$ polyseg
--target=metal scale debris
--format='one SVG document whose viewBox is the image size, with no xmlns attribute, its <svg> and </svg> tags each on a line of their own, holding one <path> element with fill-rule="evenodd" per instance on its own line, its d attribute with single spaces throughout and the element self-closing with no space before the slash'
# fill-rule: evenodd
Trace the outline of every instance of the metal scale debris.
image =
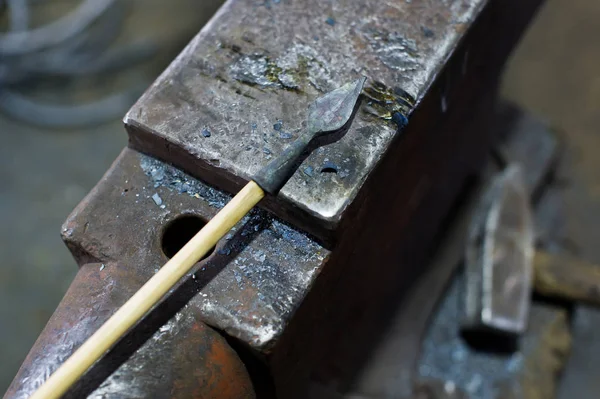
<svg viewBox="0 0 600 399">
<path fill-rule="evenodd" d="M 426 281 L 431 297 L 426 301 L 414 293 L 424 277 L 423 266 L 459 193 L 484 162 L 490 146 L 498 80 L 504 62 L 540 1 L 459 0 L 441 1 L 271 1 L 229 0 L 129 111 L 123 120 L 131 141 L 98 184 L 66 220 L 61 235 L 80 265 L 80 272 L 9 388 L 7 397 L 25 397 L 165 262 L 171 244 L 183 234 L 172 229 L 178 222 L 188 229 L 211 218 L 239 188 L 301 132 L 306 106 L 319 95 L 363 75 L 368 77 L 364 102 L 345 138 L 312 154 L 276 198 L 268 198 L 235 228 L 179 287 L 80 381 L 67 397 L 156 396 L 212 398 L 306 398 L 325 390 L 325 398 L 351 391 L 370 355 L 383 337 L 392 313 L 404 317 L 404 340 L 396 352 L 401 361 L 392 387 L 395 397 L 409 397 L 420 378 L 416 367 L 426 322 L 452 273 Z"/>
</svg>

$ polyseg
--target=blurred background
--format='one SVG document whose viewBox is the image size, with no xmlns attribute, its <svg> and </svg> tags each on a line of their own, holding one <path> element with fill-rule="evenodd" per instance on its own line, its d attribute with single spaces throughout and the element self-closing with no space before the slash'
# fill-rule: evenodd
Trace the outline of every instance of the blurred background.
<svg viewBox="0 0 600 399">
<path fill-rule="evenodd" d="M 128 108 L 213 14 L 222 2 L 217 0 L 88 0 L 84 1 L 50 0 L 0 0 L 0 133 L 0 308 L 0 393 L 5 391 L 31 346 L 65 292 L 76 272 L 76 265 L 59 236 L 60 226 L 70 212 L 95 184 L 128 141 L 120 120 Z M 505 74 L 503 96 L 546 120 L 562 134 L 567 148 L 568 189 L 567 196 L 569 215 L 567 228 L 577 254 L 593 262 L 600 263 L 600 248 L 595 230 L 600 223 L 600 157 L 596 154 L 600 149 L 600 26 L 600 2 L 583 0 L 548 0 L 515 53 Z M 590 309 L 582 316 L 591 330 L 600 325 L 600 314 Z M 593 368 L 593 353 L 572 353 L 582 362 Z M 34 28 L 46 29 L 25 41 L 18 32 Z M 51 52 L 42 50 L 52 40 L 58 41 Z M 586 370 L 569 377 L 574 385 Z"/>
</svg>

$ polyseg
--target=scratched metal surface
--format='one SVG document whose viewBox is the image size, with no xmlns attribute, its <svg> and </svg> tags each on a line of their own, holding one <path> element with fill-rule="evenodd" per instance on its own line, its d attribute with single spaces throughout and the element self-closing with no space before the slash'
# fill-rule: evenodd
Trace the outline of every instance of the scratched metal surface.
<svg viewBox="0 0 600 399">
<path fill-rule="evenodd" d="M 141 323 L 75 387 L 70 397 L 148 396 L 205 397 L 215 398 L 252 397 L 248 381 L 234 376 L 238 372 L 245 375 L 228 353 L 233 351 L 227 345 L 219 346 L 224 339 L 202 323 L 206 323 L 267 356 L 275 344 L 327 261 L 329 252 L 308 236 L 261 210 L 254 210 L 231 230 L 208 257 L 201 261 L 154 311 Z M 161 239 L 169 223 L 184 216 L 194 215 L 206 221 L 211 219 L 230 199 L 228 195 L 212 188 L 171 166 L 130 149 L 125 149 L 97 185 L 71 214 L 62 228 L 62 237 L 81 267 L 70 290 L 36 343 L 13 382 L 8 397 L 26 397 L 150 277 L 168 260 Z M 208 338 L 221 340 L 217 346 L 206 344 Z M 171 314 L 169 321 L 160 319 Z"/>
<path fill-rule="evenodd" d="M 368 77 L 371 87 L 351 129 L 343 139 L 312 154 L 280 193 L 279 203 L 273 207 L 281 217 L 294 219 L 285 209 L 296 209 L 313 223 L 334 230 L 371 171 L 381 158 L 409 115 L 415 98 L 418 103 L 487 0 L 361 1 L 282 0 L 278 1 L 232 0 L 227 2 L 210 22 L 132 108 L 125 118 L 132 146 L 182 167 L 192 174 L 229 191 L 236 189 L 299 135 L 305 124 L 307 105 L 319 95 L 363 75 Z"/>
<path fill-rule="evenodd" d="M 181 299 L 187 295 L 180 289 L 148 315 L 144 322 L 135 327 L 107 354 L 100 360 L 65 394 L 63 398 L 105 398 L 109 397 L 126 398 L 167 397 L 190 398 L 249 399 L 256 398 L 245 366 L 223 336 L 202 322 L 201 316 L 194 306 L 182 306 Z M 28 398 L 59 365 L 113 314 L 116 309 L 126 301 L 143 282 L 137 278 L 135 269 L 123 267 L 112 263 L 88 263 L 82 266 L 53 316 L 34 345 L 4 397 L 14 399 Z"/>
<path fill-rule="evenodd" d="M 264 350 L 275 343 L 291 316 L 303 299 L 324 264 L 329 252 L 306 235 L 273 218 L 264 211 L 256 210 L 243 219 L 217 246 L 212 254 L 198 264 L 196 270 L 186 278 L 194 280 L 200 292 L 192 298 L 189 305 L 196 308 L 204 321 L 257 349 Z M 229 199 L 228 195 L 213 189 L 175 168 L 126 148 L 112 167 L 94 190 L 76 209 L 63 226 L 63 237 L 80 264 L 92 260 L 106 263 L 105 273 L 110 273 L 112 268 L 134 268 L 137 275 L 144 280 L 148 278 L 168 260 L 161 248 L 162 231 L 171 221 L 183 215 L 195 215 L 209 221 Z"/>
</svg>

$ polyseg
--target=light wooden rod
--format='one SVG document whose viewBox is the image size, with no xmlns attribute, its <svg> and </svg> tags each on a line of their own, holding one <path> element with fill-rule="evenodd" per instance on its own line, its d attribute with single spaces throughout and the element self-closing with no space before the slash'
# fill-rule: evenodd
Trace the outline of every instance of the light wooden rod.
<svg viewBox="0 0 600 399">
<path fill-rule="evenodd" d="M 165 296 L 172 287 L 226 234 L 264 197 L 265 193 L 255 182 L 251 181 L 174 256 L 149 280 L 58 368 L 30 398 L 36 399 L 49 398 L 59 398 L 99 359 L 132 327 Z"/>
</svg>

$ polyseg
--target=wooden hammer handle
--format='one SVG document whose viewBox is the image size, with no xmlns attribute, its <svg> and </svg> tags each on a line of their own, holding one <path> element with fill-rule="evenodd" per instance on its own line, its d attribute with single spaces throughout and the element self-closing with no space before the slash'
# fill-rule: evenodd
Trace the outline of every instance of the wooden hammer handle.
<svg viewBox="0 0 600 399">
<path fill-rule="evenodd" d="M 600 306 L 600 266 L 572 256 L 553 254 L 541 250 L 537 250 L 535 255 L 534 262 L 534 287 L 535 291 L 543 295 L 564 299 L 573 302 L 583 302 L 595 306 Z"/>
</svg>

